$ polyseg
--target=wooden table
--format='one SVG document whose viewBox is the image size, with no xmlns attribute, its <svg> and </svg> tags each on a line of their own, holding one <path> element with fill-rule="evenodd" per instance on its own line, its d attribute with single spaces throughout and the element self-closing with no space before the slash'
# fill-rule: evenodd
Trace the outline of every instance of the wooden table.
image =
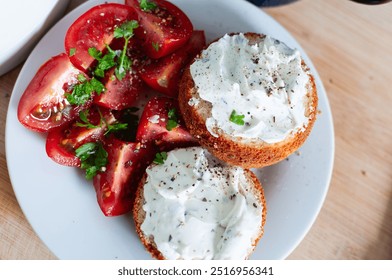
<svg viewBox="0 0 392 280">
<path fill-rule="evenodd" d="M 264 9 L 295 36 L 314 63 L 324 83 L 330 102 L 334 119 L 336 143 L 335 162 L 331 186 L 324 205 L 314 225 L 303 241 L 288 258 L 291 259 L 392 259 L 392 54 L 392 4 L 377 6 L 365 6 L 346 0 L 302 0 L 286 6 Z M 14 83 L 22 65 L 0 77 L 0 205 L 0 259 L 54 259 L 55 257 L 38 238 L 25 218 L 16 200 L 8 175 L 5 154 L 5 124 L 7 108 Z M 81 0 L 73 0 L 68 10 L 80 4 Z"/>
</svg>

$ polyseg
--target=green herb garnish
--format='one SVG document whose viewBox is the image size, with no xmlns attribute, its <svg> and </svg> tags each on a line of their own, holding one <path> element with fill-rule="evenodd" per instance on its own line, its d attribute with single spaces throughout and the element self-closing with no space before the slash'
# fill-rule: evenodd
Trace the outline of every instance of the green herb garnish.
<svg viewBox="0 0 392 280">
<path fill-rule="evenodd" d="M 152 42 L 152 45 L 156 52 L 157 51 L 158 53 L 160 46 L 159 48 L 159 43 L 156 42 Z"/>
<path fill-rule="evenodd" d="M 123 49 L 120 54 L 119 61 L 117 62 L 117 66 L 115 70 L 115 74 L 118 79 L 122 80 L 131 67 L 132 63 L 130 59 L 126 54 L 127 49 L 130 38 L 132 38 L 134 34 L 134 29 L 138 28 L 139 26 L 138 22 L 134 20 L 129 21 L 125 22 L 115 29 L 114 33 L 114 37 L 117 38 L 124 38 L 125 41 Z"/>
<path fill-rule="evenodd" d="M 89 54 L 98 61 L 97 65 L 94 70 L 94 75 L 98 77 L 103 78 L 105 75 L 105 71 L 106 71 L 115 66 L 116 66 L 116 61 L 117 53 L 114 51 L 108 46 L 107 47 L 108 52 L 103 56 L 102 52 L 98 51 L 96 48 L 89 48 L 88 51 Z"/>
<path fill-rule="evenodd" d="M 79 82 L 83 83 L 87 81 L 87 78 L 82 74 L 78 74 L 77 78 Z"/>
<path fill-rule="evenodd" d="M 104 135 L 108 135 L 109 133 L 121 130 L 123 130 L 127 129 L 128 126 L 127 123 L 117 123 L 111 124 L 107 123 L 100 110 L 98 108 L 98 112 L 100 116 L 100 126 L 102 127 L 103 123 L 104 125 L 105 123 L 107 130 L 104 134 Z"/>
<path fill-rule="evenodd" d="M 72 105 L 82 105 L 86 103 L 91 97 L 92 93 L 101 94 L 105 89 L 104 85 L 98 80 L 94 78 L 90 79 L 92 80 L 88 80 L 82 75 L 78 75 L 78 79 L 81 83 L 74 85 L 74 86 L 71 93 L 66 93 L 65 96 L 68 102 Z"/>
<path fill-rule="evenodd" d="M 103 171 L 104 167 L 108 164 L 108 154 L 100 142 L 90 142 L 81 146 L 75 150 L 76 155 L 81 161 L 81 168 L 85 170 L 85 174 L 86 179 L 92 179 L 99 171 Z"/>
<path fill-rule="evenodd" d="M 238 115 L 235 110 L 233 110 L 229 118 L 230 121 L 238 125 L 244 126 L 243 125 L 245 124 L 244 119 L 245 116 L 243 115 Z"/>
<path fill-rule="evenodd" d="M 98 61 L 97 65 L 93 72 L 95 76 L 102 78 L 105 76 L 105 72 L 115 66 L 115 75 L 118 80 L 122 80 L 130 69 L 132 65 L 132 62 L 126 53 L 130 38 L 134 36 L 134 29 L 139 26 L 137 21 L 131 20 L 132 21 L 127 21 L 115 28 L 114 33 L 114 38 L 124 38 L 125 42 L 122 50 L 112 50 L 108 45 L 106 46 L 107 52 L 105 55 L 100 51 L 93 47 L 88 49 L 89 55 Z"/>
<path fill-rule="evenodd" d="M 153 2 L 151 2 L 147 0 L 141 0 L 140 3 L 140 8 L 144 11 L 151 11 L 157 8 L 157 4 Z"/>
<path fill-rule="evenodd" d="M 71 48 L 69 51 L 69 55 L 70 57 L 74 56 L 76 52 L 76 48 Z"/>
<path fill-rule="evenodd" d="M 167 153 L 165 152 L 159 152 L 161 153 L 156 153 L 155 157 L 153 161 L 154 163 L 159 164 L 163 164 L 164 162 L 167 158 Z"/>
<path fill-rule="evenodd" d="M 79 117 L 81 121 L 82 122 L 76 122 L 76 126 L 81 127 L 85 127 L 89 129 L 92 129 L 100 127 L 100 125 L 93 125 L 88 119 L 89 111 L 88 109 L 83 111 L 82 110 L 79 114 Z"/>
<path fill-rule="evenodd" d="M 166 124 L 166 128 L 169 132 L 170 131 L 178 126 L 178 118 L 177 113 L 175 108 L 173 108 L 168 111 L 168 120 Z"/>
<path fill-rule="evenodd" d="M 128 124 L 126 123 L 117 123 L 113 124 L 107 124 L 107 130 L 104 135 L 106 135 L 112 132 L 118 131 L 120 130 L 124 130 L 128 128 Z"/>
<path fill-rule="evenodd" d="M 121 130 L 124 130 L 128 128 L 128 124 L 126 123 L 119 123 L 119 122 L 112 124 L 107 123 L 100 110 L 98 108 L 98 112 L 100 116 L 100 121 L 99 125 L 95 125 L 90 122 L 88 118 L 89 112 L 89 110 L 85 110 L 80 112 L 79 115 L 81 122 L 76 122 L 76 126 L 81 127 L 85 127 L 89 129 L 92 129 L 101 127 L 102 129 L 103 125 L 105 125 L 107 130 L 104 134 L 105 135 L 109 134 L 109 133 Z"/>
</svg>

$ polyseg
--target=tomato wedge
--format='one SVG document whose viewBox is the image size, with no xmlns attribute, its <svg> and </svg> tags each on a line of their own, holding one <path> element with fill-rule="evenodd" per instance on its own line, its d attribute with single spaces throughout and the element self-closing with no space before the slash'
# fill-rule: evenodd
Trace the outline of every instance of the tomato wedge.
<svg viewBox="0 0 392 280">
<path fill-rule="evenodd" d="M 140 75 L 144 82 L 154 89 L 162 93 L 171 97 L 176 97 L 178 94 L 178 88 L 183 69 L 206 45 L 206 41 L 204 31 L 193 31 L 193 34 L 185 46 L 171 54 L 157 60 L 147 60 L 141 70 L 139 70 Z"/>
<path fill-rule="evenodd" d="M 114 67 L 105 73 L 105 85 L 106 91 L 102 94 L 96 96 L 94 100 L 95 104 L 108 108 L 116 110 L 121 110 L 132 106 L 135 102 L 141 93 L 144 88 L 144 83 L 138 75 L 132 71 L 128 72 L 122 80 L 117 79 L 114 74 Z"/>
<path fill-rule="evenodd" d="M 126 5 L 113 3 L 112 3 L 95 6 L 80 16 L 69 28 L 65 37 L 65 48 L 66 52 L 70 57 L 71 62 L 80 70 L 85 71 L 91 66 L 95 59 L 88 53 L 88 48 L 95 48 L 99 51 L 103 51 L 108 44 L 109 46 L 114 37 L 114 29 L 122 23 L 128 20 L 136 19 L 137 15 L 133 9 Z"/>
<path fill-rule="evenodd" d="M 73 66 L 66 54 L 62 53 L 50 59 L 41 66 L 27 87 L 20 100 L 18 106 L 18 118 L 21 123 L 28 128 L 35 131 L 44 132 L 69 122 L 76 118 L 80 110 L 89 104 L 81 106 L 71 106 L 65 98 L 65 94 L 73 84 L 78 83 L 77 75 L 84 74 Z"/>
<path fill-rule="evenodd" d="M 152 161 L 155 156 L 155 151 L 152 146 L 141 145 L 140 143 L 125 142 L 112 137 L 106 143 L 104 147 L 108 154 L 108 163 L 105 172 L 100 172 L 94 177 L 93 182 L 97 195 L 98 204 L 105 216 L 116 216 L 124 214 L 131 210 L 135 192 L 139 181 L 143 175 L 146 168 Z"/>
<path fill-rule="evenodd" d="M 137 13 L 140 27 L 135 30 L 135 35 L 143 41 L 144 50 L 149 57 L 157 59 L 167 55 L 184 45 L 188 40 L 192 34 L 193 26 L 186 14 L 176 6 L 168 1 L 160 0 L 148 1 L 155 4 L 156 8 L 148 10 L 141 10 L 139 0 L 126 0 L 125 3 L 134 8 Z"/>
<path fill-rule="evenodd" d="M 139 124 L 136 136 L 136 140 L 142 143 L 152 143 L 157 146 L 161 150 L 170 150 L 177 147 L 186 147 L 198 145 L 196 140 L 191 135 L 184 126 L 184 122 L 179 114 L 179 108 L 175 99 L 164 97 L 153 97 L 146 105 L 142 114 Z"/>
<path fill-rule="evenodd" d="M 73 123 L 64 127 L 63 126 L 52 130 L 48 133 L 46 141 L 46 151 L 48 156 L 57 163 L 62 165 L 79 167 L 81 162 L 79 158 L 75 156 L 75 150 L 84 144 L 90 142 L 94 142 L 102 140 L 108 124 L 116 123 L 116 119 L 110 111 L 104 108 L 99 108 L 94 106 L 89 109 L 87 118 L 90 125 L 96 127 L 89 127 L 80 118 Z M 102 115 L 104 121 L 100 120 Z"/>
</svg>

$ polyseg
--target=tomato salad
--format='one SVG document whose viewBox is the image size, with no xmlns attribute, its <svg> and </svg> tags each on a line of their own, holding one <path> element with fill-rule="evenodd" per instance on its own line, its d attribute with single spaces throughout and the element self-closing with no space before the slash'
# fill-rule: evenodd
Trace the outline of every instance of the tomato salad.
<svg viewBox="0 0 392 280">
<path fill-rule="evenodd" d="M 163 0 L 126 0 L 124 4 L 108 3 L 93 7 L 78 18 L 69 28 L 65 37 L 65 52 L 51 58 L 41 66 L 27 87 L 19 102 L 18 109 L 18 119 L 28 129 L 46 134 L 46 151 L 48 156 L 57 163 L 82 169 L 86 178 L 92 180 L 97 196 L 97 201 L 104 215 L 109 216 L 123 215 L 131 210 L 135 189 L 147 166 L 152 162 L 161 163 L 165 160 L 167 151 L 177 147 L 192 146 L 198 144 L 184 126 L 179 111 L 177 102 L 178 86 L 183 69 L 206 44 L 204 31 L 194 30 L 191 22 L 184 12 L 170 2 Z M 137 105 L 144 96 L 150 96 L 144 107 Z"/>
</svg>

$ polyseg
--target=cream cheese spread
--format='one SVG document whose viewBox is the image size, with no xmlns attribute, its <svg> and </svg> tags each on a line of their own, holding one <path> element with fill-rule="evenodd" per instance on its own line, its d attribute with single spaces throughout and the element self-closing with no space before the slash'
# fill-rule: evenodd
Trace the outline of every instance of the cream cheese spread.
<svg viewBox="0 0 392 280">
<path fill-rule="evenodd" d="M 243 168 L 228 166 L 215 158 L 204 149 L 199 147 L 192 147 L 170 151 L 163 165 L 153 165 L 147 168 L 147 178 L 144 187 L 144 195 L 145 203 L 142 208 L 146 213 L 145 220 L 140 227 L 146 236 L 152 236 L 158 249 L 166 259 L 245 259 L 252 250 L 255 239 L 259 234 L 262 221 L 263 205 L 254 195 L 252 190 L 248 190 L 249 180 L 245 177 Z"/>
<path fill-rule="evenodd" d="M 254 44 L 249 44 L 249 40 L 242 33 L 230 36 L 226 35 L 210 45 L 189 68 L 200 98 L 212 104 L 211 115 L 206 122 L 206 126 L 210 133 L 217 137 L 217 128 L 234 137 L 240 137 L 245 140 L 261 140 L 268 143 L 276 143 L 284 140 L 289 134 L 304 130 L 310 120 L 306 115 L 306 109 L 308 101 L 307 94 L 310 76 L 302 66 L 302 60 L 299 52 L 290 48 L 283 43 L 268 36 Z M 234 112 L 243 119 L 243 125 L 230 121 L 230 116 Z M 193 99 L 189 106 L 193 106 L 198 103 Z"/>
</svg>

